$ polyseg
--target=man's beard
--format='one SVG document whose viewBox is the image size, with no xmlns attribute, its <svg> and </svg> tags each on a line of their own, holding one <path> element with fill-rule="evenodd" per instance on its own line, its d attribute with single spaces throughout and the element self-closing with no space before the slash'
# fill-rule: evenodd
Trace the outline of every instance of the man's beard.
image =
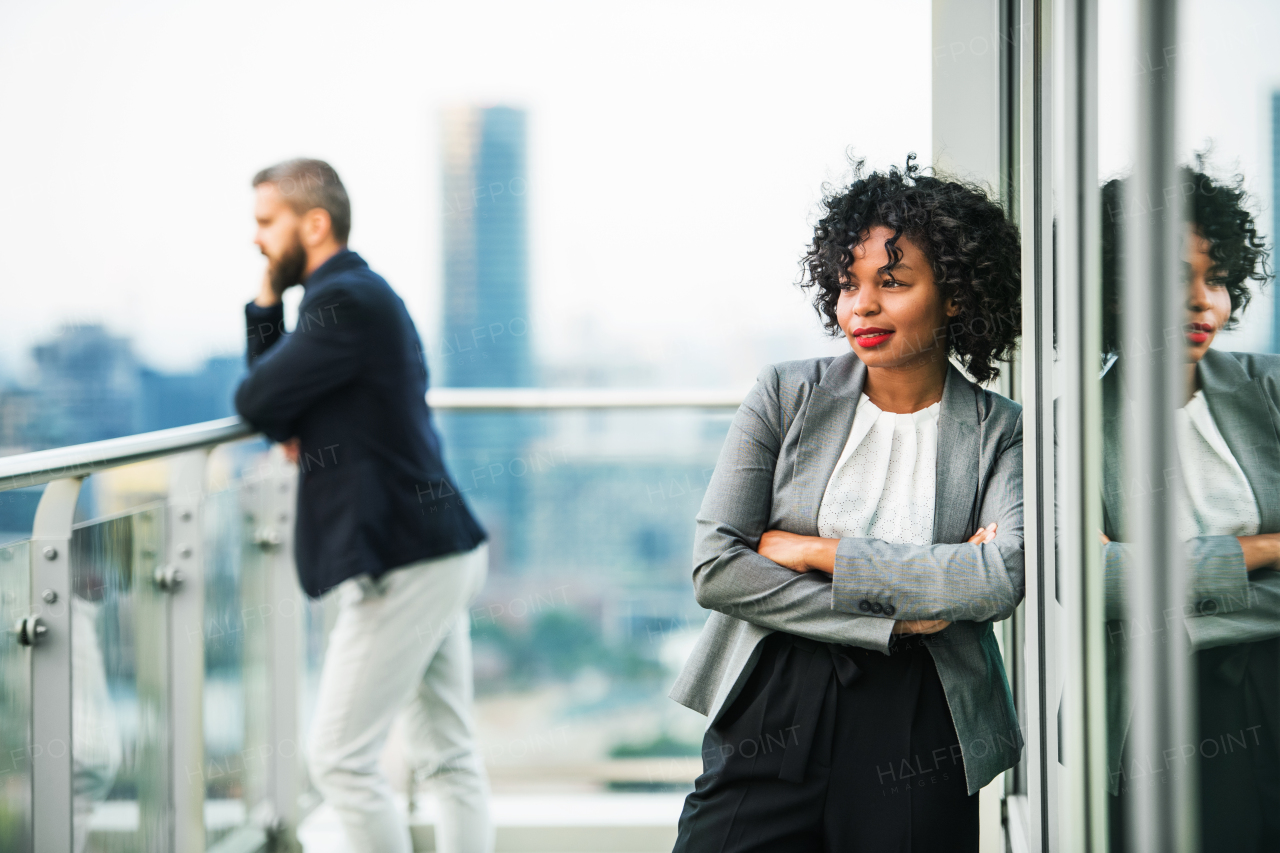
<svg viewBox="0 0 1280 853">
<path fill-rule="evenodd" d="M 296 284 L 301 283 L 306 264 L 306 252 L 296 234 L 292 245 L 285 249 L 279 259 L 269 261 L 269 274 L 271 286 L 277 297 L 281 296 L 286 289 Z"/>
</svg>

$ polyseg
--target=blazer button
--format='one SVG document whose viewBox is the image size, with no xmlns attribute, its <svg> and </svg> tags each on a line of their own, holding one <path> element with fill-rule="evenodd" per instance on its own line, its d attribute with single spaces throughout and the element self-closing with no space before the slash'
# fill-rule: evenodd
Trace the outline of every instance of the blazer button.
<svg viewBox="0 0 1280 853">
<path fill-rule="evenodd" d="M 881 614 L 884 610 L 883 606 L 877 602 L 871 604 L 873 614 Z"/>
<path fill-rule="evenodd" d="M 896 612 L 896 608 L 890 604 L 885 604 L 883 607 L 883 611 L 885 615 L 889 616 L 893 616 Z"/>
<path fill-rule="evenodd" d="M 864 612 L 871 612 L 872 608 L 871 603 L 865 599 L 859 602 L 859 609 Z"/>
</svg>

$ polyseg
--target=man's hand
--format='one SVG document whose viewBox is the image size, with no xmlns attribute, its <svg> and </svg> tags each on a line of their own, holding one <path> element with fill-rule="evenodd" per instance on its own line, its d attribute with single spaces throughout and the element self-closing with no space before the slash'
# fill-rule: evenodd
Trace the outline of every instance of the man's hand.
<svg viewBox="0 0 1280 853">
<path fill-rule="evenodd" d="M 275 290 L 271 280 L 270 267 L 268 266 L 264 273 L 258 296 L 254 300 L 257 305 L 261 307 L 270 307 L 280 303 L 280 295 Z"/>
<path fill-rule="evenodd" d="M 936 633 L 948 627 L 951 623 L 945 620 L 899 620 L 895 624 L 891 633 L 900 635 L 909 634 L 931 634 Z"/>
<path fill-rule="evenodd" d="M 300 438 L 295 437 L 281 443 L 281 447 L 287 461 L 292 464 L 297 464 L 299 457 Z"/>
</svg>

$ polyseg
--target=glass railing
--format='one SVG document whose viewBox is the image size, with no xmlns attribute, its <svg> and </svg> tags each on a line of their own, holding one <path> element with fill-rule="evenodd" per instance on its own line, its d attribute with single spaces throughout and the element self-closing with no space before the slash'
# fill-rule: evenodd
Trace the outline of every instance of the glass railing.
<svg viewBox="0 0 1280 853">
<path fill-rule="evenodd" d="M 729 425 L 729 414 L 686 411 L 594 411 L 533 413 L 443 413 L 438 420 L 457 485 L 490 534 L 490 573 L 485 589 L 471 607 L 479 733 L 494 792 L 543 790 L 677 790 L 689 788 L 700 769 L 699 750 L 705 720 L 665 696 L 705 616 L 692 596 L 689 562 L 698 507 Z"/>
<path fill-rule="evenodd" d="M 168 630 L 165 592 L 152 581 L 161 565 L 165 537 L 163 504 L 153 504 L 112 517 L 79 523 L 73 529 L 70 548 L 71 594 L 68 598 L 71 644 L 72 745 L 73 773 L 73 831 L 77 850 L 95 836 L 94 849 L 116 851 L 154 847 L 148 840 L 165 837 L 169 816 L 166 797 L 170 732 L 167 673 Z"/>
<path fill-rule="evenodd" d="M 40 501 L 29 529 L 8 533 L 0 544 L 0 599 L 8 632 L 0 662 L 0 850 L 134 851 L 296 849 L 295 831 L 319 800 L 305 776 L 305 742 L 336 598 L 308 601 L 298 587 L 291 554 L 297 469 L 244 427 L 230 421 L 0 459 L 0 492 Z M 731 394 L 489 391 L 447 393 L 433 403 L 457 488 L 490 533 L 491 560 L 488 584 L 471 606 L 478 734 L 495 795 L 687 791 L 696 773 L 703 718 L 669 701 L 665 695 L 704 617 L 690 593 L 688 562 L 696 512 L 738 397 Z M 404 766 L 394 733 L 384 763 L 414 812 L 430 815 L 431 769 Z"/>
<path fill-rule="evenodd" d="M 31 746 L 30 725 L 32 707 L 30 670 L 27 651 L 15 641 L 0 643 L 0 777 L 0 850 L 24 850 L 30 847 L 32 810 L 31 805 L 32 781 L 28 751 Z M 30 543 L 23 541 L 0 546 L 0 600 L 6 625 L 14 625 L 29 613 L 30 605 Z"/>
<path fill-rule="evenodd" d="M 271 814 L 270 769 L 279 759 L 271 745 L 270 722 L 271 681 L 270 646 L 272 559 L 283 535 L 266 516 L 264 500 L 281 482 L 282 464 L 255 441 L 221 446 L 211 454 L 203 512 L 205 553 L 203 618 L 198 626 L 186 626 L 188 632 L 199 632 L 203 646 L 203 765 L 197 778 L 203 783 L 206 840 L 210 848 L 254 831 L 262 816 Z M 295 753 L 289 767 L 298 761 Z"/>
</svg>

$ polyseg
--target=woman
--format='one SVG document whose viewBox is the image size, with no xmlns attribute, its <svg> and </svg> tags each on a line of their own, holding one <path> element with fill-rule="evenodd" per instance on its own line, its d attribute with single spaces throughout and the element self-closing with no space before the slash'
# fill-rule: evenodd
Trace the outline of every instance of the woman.
<svg viewBox="0 0 1280 853">
<path fill-rule="evenodd" d="M 1185 541 L 1189 581 L 1184 622 L 1197 663 L 1198 731 L 1194 748 L 1146 758 L 1135 755 L 1128 731 L 1133 709 L 1127 688 L 1126 643 L 1145 633 L 1132 631 L 1126 593 L 1130 556 L 1122 527 L 1124 490 L 1123 437 L 1124 359 L 1118 357 L 1119 301 L 1123 183 L 1117 179 L 1104 187 L 1103 277 L 1105 298 L 1111 309 L 1104 316 L 1104 341 L 1113 355 L 1103 376 L 1104 422 L 1104 540 L 1109 648 L 1108 673 L 1112 851 L 1126 850 L 1125 824 L 1136 786 L 1162 783 L 1195 755 L 1199 772 L 1201 850 L 1246 853 L 1274 849 L 1280 833 L 1280 577 L 1280 412 L 1280 356 L 1223 352 L 1211 347 L 1218 332 L 1234 327 L 1251 297 L 1250 284 L 1268 281 L 1267 250 L 1259 237 L 1240 184 L 1220 184 L 1199 170 L 1184 169 L 1182 185 L 1187 188 L 1186 294 L 1185 298 L 1186 404 L 1175 413 L 1182 477 L 1175 486 L 1180 535 Z"/>
<path fill-rule="evenodd" d="M 980 382 L 995 377 L 1020 332 L 1019 242 L 1001 208 L 976 189 L 921 174 L 909 157 L 905 171 L 864 174 L 859 162 L 851 186 L 829 196 L 806 258 L 807 286 L 828 331 L 849 341 L 849 354 L 767 366 L 735 417 L 697 518 L 693 579 L 698 602 L 713 611 L 671 697 L 711 718 L 703 749 L 704 771 L 684 805 L 675 851 L 977 850 L 977 790 L 1018 759 L 1022 742 L 991 622 L 1009 617 L 1023 596 L 1021 411 L 1018 405 L 973 383 L 948 361 L 952 355 Z"/>
</svg>

